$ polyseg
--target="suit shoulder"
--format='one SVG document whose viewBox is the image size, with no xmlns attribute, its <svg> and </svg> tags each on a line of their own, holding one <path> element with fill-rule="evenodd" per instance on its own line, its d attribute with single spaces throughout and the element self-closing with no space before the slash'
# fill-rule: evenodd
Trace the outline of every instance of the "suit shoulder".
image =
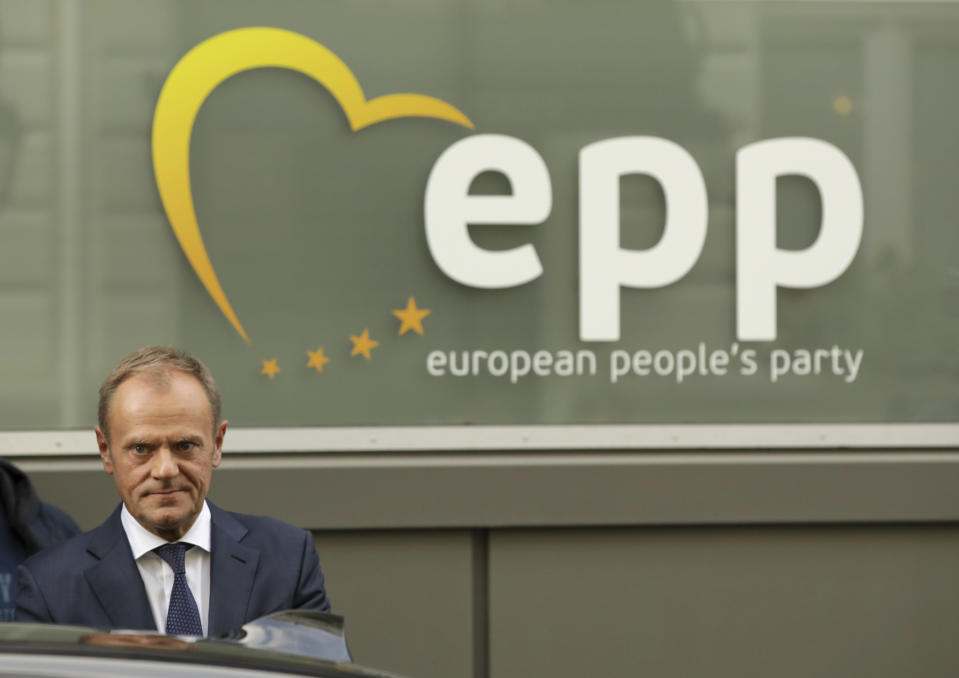
<svg viewBox="0 0 959 678">
<path fill-rule="evenodd" d="M 58 576 L 62 575 L 64 570 L 64 563 L 69 562 L 75 565 L 80 558 L 88 558 L 87 548 L 93 531 L 78 534 L 70 538 L 47 547 L 30 556 L 22 562 L 21 566 L 30 571 L 35 576 L 41 577 L 45 575 Z"/>
<path fill-rule="evenodd" d="M 251 531 L 257 531 L 274 532 L 283 535 L 299 535 L 308 531 L 304 529 L 272 517 L 259 515 L 247 514 L 226 511 L 224 512 Z"/>
<path fill-rule="evenodd" d="M 281 545 L 295 543 L 302 544 L 305 539 L 312 541 L 309 531 L 277 519 L 267 516 L 238 513 L 217 509 L 213 515 L 213 521 L 226 528 L 228 532 L 233 532 L 236 526 L 241 526 L 244 533 L 242 537 L 234 533 L 234 538 L 241 538 L 245 542 L 257 542 L 265 544 L 276 544 Z"/>
</svg>

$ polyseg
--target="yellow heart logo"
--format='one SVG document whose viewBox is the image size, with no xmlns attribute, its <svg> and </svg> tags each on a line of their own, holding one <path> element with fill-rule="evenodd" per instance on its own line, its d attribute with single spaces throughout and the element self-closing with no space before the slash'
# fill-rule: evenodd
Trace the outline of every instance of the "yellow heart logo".
<svg viewBox="0 0 959 678">
<path fill-rule="evenodd" d="M 196 216 L 190 181 L 189 166 L 190 140 L 195 119 L 203 103 L 216 87 L 230 77 L 243 71 L 266 67 L 285 68 L 308 75 L 329 90 L 344 112 L 351 129 L 355 132 L 379 122 L 404 117 L 423 117 L 449 121 L 473 129 L 474 125 L 462 112 L 444 101 L 419 94 L 393 94 L 367 100 L 358 81 L 345 63 L 324 46 L 298 33 L 277 28 L 253 27 L 225 32 L 200 43 L 181 58 L 171 71 L 160 93 L 154 116 L 152 135 L 153 164 L 160 198 L 174 233 L 191 266 L 218 307 L 246 342 L 251 343 L 221 286 L 203 242 Z"/>
</svg>

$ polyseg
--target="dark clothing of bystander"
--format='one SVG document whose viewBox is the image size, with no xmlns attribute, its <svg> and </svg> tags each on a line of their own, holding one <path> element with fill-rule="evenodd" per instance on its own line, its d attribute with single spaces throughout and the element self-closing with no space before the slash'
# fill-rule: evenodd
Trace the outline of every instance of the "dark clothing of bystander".
<svg viewBox="0 0 959 678">
<path fill-rule="evenodd" d="M 61 510 L 40 500 L 26 474 L 7 460 L 0 459 L 0 621 L 12 621 L 14 617 L 16 590 L 16 569 L 24 559 L 45 548 L 78 534 L 80 530 L 73 520 Z"/>
</svg>

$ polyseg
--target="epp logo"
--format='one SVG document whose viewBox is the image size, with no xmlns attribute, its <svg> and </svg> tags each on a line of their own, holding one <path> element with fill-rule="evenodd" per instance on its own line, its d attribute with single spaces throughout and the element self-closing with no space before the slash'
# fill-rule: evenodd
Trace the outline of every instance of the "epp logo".
<svg viewBox="0 0 959 678">
<path fill-rule="evenodd" d="M 617 341 L 620 337 L 620 288 L 660 288 L 682 279 L 699 259 L 706 237 L 709 204 L 704 179 L 692 155 L 670 140 L 647 136 L 630 136 L 589 143 L 579 153 L 580 338 L 585 341 Z M 776 339 L 776 292 L 779 287 L 810 288 L 829 284 L 849 267 L 860 245 L 863 225 L 863 196 L 856 170 L 844 152 L 824 141 L 810 138 L 778 138 L 747 144 L 736 153 L 736 258 L 737 338 L 744 341 L 770 341 Z M 244 28 L 220 34 L 197 45 L 175 65 L 162 89 L 155 111 L 152 140 L 155 175 L 164 209 L 184 253 L 213 300 L 245 341 L 250 341 L 220 285 L 204 245 L 196 218 L 189 177 L 189 148 L 193 123 L 203 102 L 220 83 L 238 72 L 263 67 L 288 68 L 308 75 L 329 90 L 343 110 L 353 132 L 379 122 L 404 117 L 436 118 L 474 129 L 473 123 L 460 110 L 438 99 L 416 94 L 394 94 L 367 100 L 349 68 L 327 48 L 300 34 L 276 28 Z M 529 225 L 544 222 L 552 209 L 552 191 L 548 168 L 536 150 L 522 140 L 505 135 L 485 134 L 468 137 L 449 146 L 434 163 L 425 189 L 424 216 L 428 248 L 436 264 L 450 279 L 475 288 L 505 288 L 525 284 L 544 273 L 532 244 L 494 253 L 478 247 L 469 237 L 470 224 Z M 648 250 L 625 250 L 620 246 L 619 179 L 628 174 L 646 174 L 661 183 L 666 203 L 666 221 L 660 242 Z M 781 250 L 776 245 L 776 177 L 795 174 L 809 178 L 821 193 L 822 221 L 816 241 L 803 251 Z M 511 184 L 510 196 L 470 196 L 471 181 L 486 170 L 502 173 Z"/>
</svg>

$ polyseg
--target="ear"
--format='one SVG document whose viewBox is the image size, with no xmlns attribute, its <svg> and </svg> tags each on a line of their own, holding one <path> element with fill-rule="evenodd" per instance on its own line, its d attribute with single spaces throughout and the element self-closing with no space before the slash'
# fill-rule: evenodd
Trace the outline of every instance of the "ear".
<svg viewBox="0 0 959 678">
<path fill-rule="evenodd" d="M 105 472 L 110 475 L 114 475 L 114 469 L 112 459 L 109 448 L 109 443 L 105 435 L 98 425 L 94 430 L 96 435 L 100 456 Z"/>
<path fill-rule="evenodd" d="M 216 430 L 215 445 L 212 462 L 212 466 L 215 468 L 220 465 L 222 457 L 222 447 L 228 424 L 228 421 L 224 420 L 219 425 Z"/>
</svg>

